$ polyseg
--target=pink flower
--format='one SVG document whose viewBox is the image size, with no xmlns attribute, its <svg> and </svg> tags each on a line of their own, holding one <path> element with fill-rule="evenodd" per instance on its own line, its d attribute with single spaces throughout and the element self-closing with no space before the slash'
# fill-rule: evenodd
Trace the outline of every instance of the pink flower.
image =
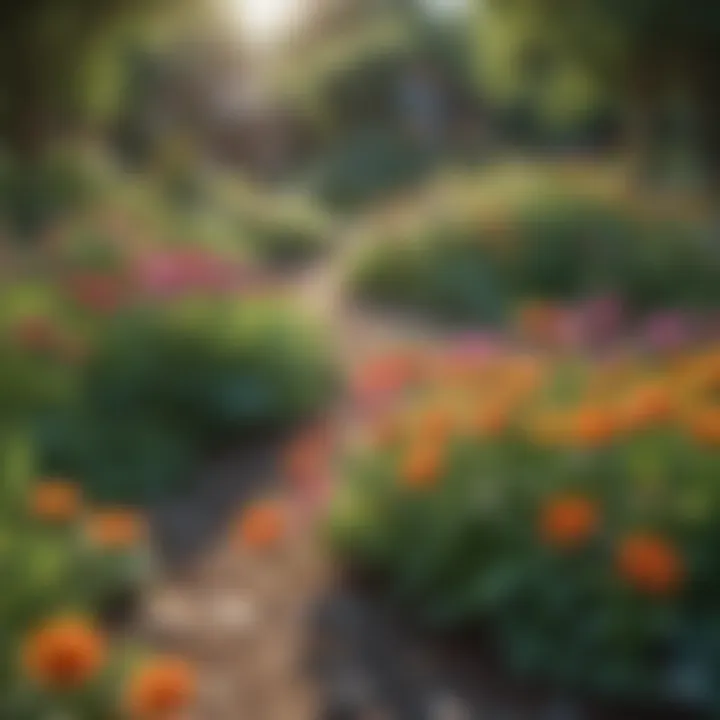
<svg viewBox="0 0 720 720">
<path fill-rule="evenodd" d="M 471 361 L 482 362 L 486 360 L 496 358 L 505 351 L 504 345 L 500 339 L 490 334 L 478 333 L 469 333 L 458 338 L 453 342 L 446 352 L 445 357 L 450 360 L 455 359 L 459 361 Z"/>
<path fill-rule="evenodd" d="M 418 356 L 410 350 L 406 352 L 397 352 L 375 358 L 362 365 L 354 374 L 350 382 L 352 392 L 355 398 L 364 403 L 375 405 L 394 399 L 416 376 L 418 369 Z"/>
<path fill-rule="evenodd" d="M 200 249 L 176 249 L 155 251 L 138 258 L 136 265 L 136 277 L 141 290 L 151 295 L 163 297 L 170 297 L 192 293 L 209 293 L 226 292 L 237 288 L 242 279 L 241 268 L 234 263 L 228 263 L 221 257 Z"/>
<path fill-rule="evenodd" d="M 647 321 L 643 334 L 646 342 L 652 349 L 662 352 L 671 352 L 679 349 L 688 343 L 692 334 L 692 330 L 689 320 L 686 315 L 679 311 L 667 311 L 653 314 Z"/>
<path fill-rule="evenodd" d="M 622 331 L 624 315 L 622 303 L 618 297 L 613 295 L 606 295 L 589 299 L 580 305 L 575 314 L 573 320 L 576 339 L 583 344 L 593 345 L 610 343 L 618 339 Z"/>
</svg>

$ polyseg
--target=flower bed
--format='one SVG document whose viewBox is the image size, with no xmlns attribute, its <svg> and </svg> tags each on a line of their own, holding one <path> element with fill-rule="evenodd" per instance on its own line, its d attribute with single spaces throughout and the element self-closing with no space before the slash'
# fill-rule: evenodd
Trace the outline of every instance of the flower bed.
<svg viewBox="0 0 720 720">
<path fill-rule="evenodd" d="M 557 361 L 498 348 L 477 347 L 438 356 L 403 353 L 367 366 L 354 382 L 365 409 L 357 443 L 347 455 L 329 521 L 330 536 L 344 560 L 377 573 L 396 601 L 427 623 L 442 628 L 487 628 L 510 667 L 566 689 L 656 706 L 674 703 L 689 710 L 720 708 L 719 564 L 717 475 L 720 468 L 720 357 L 717 349 L 659 358 L 634 357 L 602 362 Z"/>
<path fill-rule="evenodd" d="M 4 718 L 39 718 L 61 714 L 81 720 L 128 717 L 161 718 L 181 711 L 193 699 L 195 682 L 191 668 L 178 658 L 151 658 L 139 647 L 112 639 L 99 620 L 105 606 L 119 593 L 135 592 L 148 571 L 145 521 L 129 509 L 86 506 L 77 485 L 60 479 L 33 481 L 29 446 L 23 433 L 5 425 L 0 436 L 0 474 L 2 481 L 0 512 L 0 565 L 5 583 L 0 611 L 0 715 Z"/>
</svg>

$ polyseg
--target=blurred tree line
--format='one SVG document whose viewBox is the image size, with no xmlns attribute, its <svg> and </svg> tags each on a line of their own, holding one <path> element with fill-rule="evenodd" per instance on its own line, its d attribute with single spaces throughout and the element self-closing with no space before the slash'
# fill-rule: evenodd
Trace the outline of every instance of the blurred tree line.
<svg viewBox="0 0 720 720">
<path fill-rule="evenodd" d="M 23 168 L 32 167 L 64 136 L 112 129 L 111 138 L 122 147 L 152 155 L 152 124 L 163 113 L 184 129 L 189 128 L 222 158 L 233 157 L 228 142 L 248 148 L 286 146 L 285 174 L 301 180 L 339 204 L 351 205 L 420 177 L 450 155 L 467 162 L 514 144 L 526 147 L 608 149 L 622 130 L 643 174 L 653 174 L 680 145 L 686 145 L 714 189 L 720 184 L 720 64 L 717 57 L 720 37 L 720 4 L 712 0 L 469 0 L 465 9 L 444 17 L 441 0 L 305 0 L 305 21 L 267 57 L 253 59 L 239 30 L 217 15 L 217 3 L 205 0 L 30 0 L 3 4 L 0 14 L 5 39 L 0 50 L 0 132 L 7 161 Z M 236 101 L 237 111 L 218 122 L 211 91 Z M 157 38 L 182 25 L 183 30 L 156 52 Z M 166 124 L 154 136 L 168 136 Z M 213 134 L 219 142 L 205 142 Z"/>
<path fill-rule="evenodd" d="M 695 158 L 703 158 L 703 170 L 713 190 L 720 189 L 720 4 L 713 0 L 631 0 L 474 0 L 480 62 L 484 80 L 504 90 L 522 88 L 537 101 L 557 110 L 568 100 L 575 110 L 593 102 L 606 103 L 622 118 L 630 151 L 636 156 L 639 173 L 646 175 L 656 169 L 672 142 L 695 143 Z"/>
</svg>

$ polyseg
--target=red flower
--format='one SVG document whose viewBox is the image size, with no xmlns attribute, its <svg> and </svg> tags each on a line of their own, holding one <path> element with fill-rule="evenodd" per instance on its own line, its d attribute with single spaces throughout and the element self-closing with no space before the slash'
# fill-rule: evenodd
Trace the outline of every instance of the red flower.
<svg viewBox="0 0 720 720">
<path fill-rule="evenodd" d="M 12 328 L 12 336 L 19 347 L 33 353 L 45 354 L 56 351 L 62 343 L 61 335 L 54 321 L 48 317 L 42 316 L 31 316 L 20 319 Z"/>
<path fill-rule="evenodd" d="M 599 522 L 599 514 L 595 503 L 590 499 L 581 495 L 566 495 L 552 498 L 542 510 L 540 521 L 540 533 L 545 542 L 551 545 L 564 548 L 573 548 L 583 544 L 596 532 Z"/>
<path fill-rule="evenodd" d="M 287 518 L 285 509 L 279 502 L 269 501 L 262 501 L 245 508 L 240 517 L 236 529 L 237 538 L 241 546 L 256 550 L 266 550 L 277 546 L 284 536 L 287 528 Z"/>
<path fill-rule="evenodd" d="M 111 314 L 117 311 L 126 297 L 126 287 L 120 278 L 106 273 L 92 272 L 75 275 L 69 279 L 68 291 L 77 304 L 84 308 L 100 314 Z"/>
<path fill-rule="evenodd" d="M 662 537 L 651 534 L 638 533 L 625 539 L 618 549 L 617 564 L 620 575 L 629 583 L 642 592 L 653 595 L 668 595 L 677 590 L 685 574 L 685 570 L 682 558 L 674 546 Z"/>
<path fill-rule="evenodd" d="M 373 401 L 387 399 L 406 387 L 416 375 L 418 368 L 417 358 L 413 353 L 405 352 L 390 355 L 373 360 L 363 366 L 355 375 L 351 383 L 353 392 L 359 399 Z"/>
</svg>

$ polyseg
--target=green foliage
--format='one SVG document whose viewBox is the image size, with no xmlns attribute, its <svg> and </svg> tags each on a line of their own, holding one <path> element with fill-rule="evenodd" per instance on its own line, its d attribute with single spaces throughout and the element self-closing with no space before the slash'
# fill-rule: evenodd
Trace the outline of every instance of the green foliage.
<svg viewBox="0 0 720 720">
<path fill-rule="evenodd" d="M 507 177 L 499 170 L 473 181 L 461 180 L 437 199 L 427 197 L 409 222 L 390 218 L 379 221 L 365 253 L 361 256 L 350 280 L 359 295 L 370 300 L 461 321 L 496 321 L 519 300 L 534 298 L 573 300 L 597 294 L 615 293 L 639 312 L 675 306 L 710 307 L 717 302 L 718 257 L 714 254 L 707 226 L 697 219 L 664 219 L 651 210 L 616 195 L 610 197 L 600 188 L 582 188 L 582 178 L 568 179 L 548 174 L 544 183 L 537 181 L 540 176 L 527 168 Z"/>
<path fill-rule="evenodd" d="M 413 40 L 410 28 L 398 18 L 383 15 L 370 17 L 360 26 L 355 25 L 317 40 L 312 47 L 302 49 L 302 63 L 292 53 L 275 80 L 278 92 L 305 116 L 309 118 L 332 137 L 349 126 L 356 127 L 357 121 L 375 117 L 379 106 L 387 112 L 391 103 L 398 71 L 413 51 Z"/>
<path fill-rule="evenodd" d="M 237 177 L 207 170 L 193 154 L 192 149 L 176 143 L 166 150 L 155 175 L 139 192 L 136 188 L 132 202 L 146 221 L 171 243 L 190 243 L 229 254 L 241 254 L 263 266 L 279 266 L 311 260 L 326 251 L 333 237 L 333 219 L 317 205 L 309 194 L 291 193 L 264 189 Z"/>
<path fill-rule="evenodd" d="M 0 163 L 0 224 L 11 237 L 23 239 L 36 236 L 47 230 L 51 225 L 71 213 L 83 210 L 100 196 L 107 174 L 89 157 L 84 157 L 80 152 L 72 152 L 62 149 L 57 149 L 41 161 L 33 163 L 14 160 L 5 154 Z"/>
<path fill-rule="evenodd" d="M 351 135 L 319 159 L 309 173 L 308 184 L 311 191 L 330 207 L 340 210 L 354 210 L 364 207 L 383 196 L 419 183 L 436 165 L 438 159 L 435 153 L 415 142 L 404 133 L 378 128 L 367 128 L 362 131 Z"/>
<path fill-rule="evenodd" d="M 49 619 L 70 614 L 90 618 L 102 613 L 105 603 L 119 592 L 136 592 L 148 569 L 147 550 L 143 543 L 119 550 L 104 549 L 89 540 L 82 522 L 84 511 L 58 522 L 37 516 L 33 509 L 33 495 L 37 490 L 32 476 L 34 467 L 31 443 L 22 428 L 5 422 L 0 431 L 0 475 L 1 479 L 0 528 L 0 569 L 6 585 L 0 609 L 0 713 L 5 718 L 41 718 L 60 711 L 69 712 L 80 720 L 118 717 L 118 689 L 137 653 L 130 646 L 114 648 L 99 677 L 92 677 L 86 686 L 72 692 L 54 692 L 37 686 L 35 680 L 27 676 L 23 658 L 23 648 L 28 636 Z"/>
<path fill-rule="evenodd" d="M 365 428 L 371 440 L 347 455 L 329 523 L 329 534 L 343 559 L 378 574 L 388 592 L 400 606 L 429 625 L 446 629 L 487 628 L 510 666 L 564 689 L 619 700 L 639 701 L 654 708 L 675 703 L 687 710 L 719 708 L 720 641 L 717 608 L 720 597 L 717 520 L 720 507 L 716 480 L 720 459 L 717 443 L 690 433 L 694 403 L 711 403 L 717 424 L 717 369 L 704 377 L 716 378 L 672 417 L 652 417 L 640 426 L 618 425 L 603 441 L 584 444 L 575 436 L 578 408 L 620 413 L 637 388 L 664 377 L 657 362 L 649 369 L 641 365 L 591 388 L 607 369 L 564 364 L 552 369 L 541 385 L 518 399 L 512 371 L 517 357 L 509 354 L 464 365 L 465 381 L 448 372 L 438 383 L 424 377 L 416 385 L 404 388 L 403 398 Z M 625 540 L 637 533 L 651 533 L 678 552 L 679 583 L 652 589 L 633 582 L 619 560 Z M 544 512 L 558 499 L 570 496 L 588 499 L 598 517 L 578 543 L 550 541 Z M 693 383 L 718 360 L 710 353 L 705 360 L 687 359 L 687 375 L 670 375 L 661 381 L 675 393 Z M 407 475 L 407 458 L 437 447 L 440 461 L 420 483 Z M 501 424 L 481 430 L 472 420 L 504 398 L 514 397 Z M 439 407 L 452 418 L 447 434 L 430 435 L 421 420 Z M 558 414 L 563 418 L 562 435 L 549 433 Z M 376 432 L 388 423 L 397 430 L 392 436 Z"/>
<path fill-rule="evenodd" d="M 274 194 L 247 188 L 242 191 L 235 190 L 232 194 L 233 200 L 228 199 L 227 207 L 231 223 L 249 255 L 257 259 L 261 264 L 280 267 L 309 261 L 325 253 L 331 245 L 335 230 L 332 218 L 307 196 L 278 193 Z"/>
<path fill-rule="evenodd" d="M 40 282 L 29 283 L 13 282 L 4 286 L 0 292 L 0 425 L 26 422 L 35 413 L 65 402 L 71 397 L 75 386 L 75 371 L 69 351 L 75 338 L 74 332 L 63 324 L 63 315 L 58 307 L 59 297 Z"/>
<path fill-rule="evenodd" d="M 196 298 L 171 302 L 159 307 L 141 305 L 119 313 L 100 327 L 96 350 L 83 371 L 80 388 L 72 402 L 40 418 L 39 437 L 46 469 L 82 478 L 94 496 L 120 500 L 152 499 L 191 477 L 199 461 L 210 450 L 238 436 L 288 425 L 318 410 L 330 391 L 330 371 L 326 354 L 316 333 L 276 302 L 257 300 L 225 301 Z"/>
</svg>

